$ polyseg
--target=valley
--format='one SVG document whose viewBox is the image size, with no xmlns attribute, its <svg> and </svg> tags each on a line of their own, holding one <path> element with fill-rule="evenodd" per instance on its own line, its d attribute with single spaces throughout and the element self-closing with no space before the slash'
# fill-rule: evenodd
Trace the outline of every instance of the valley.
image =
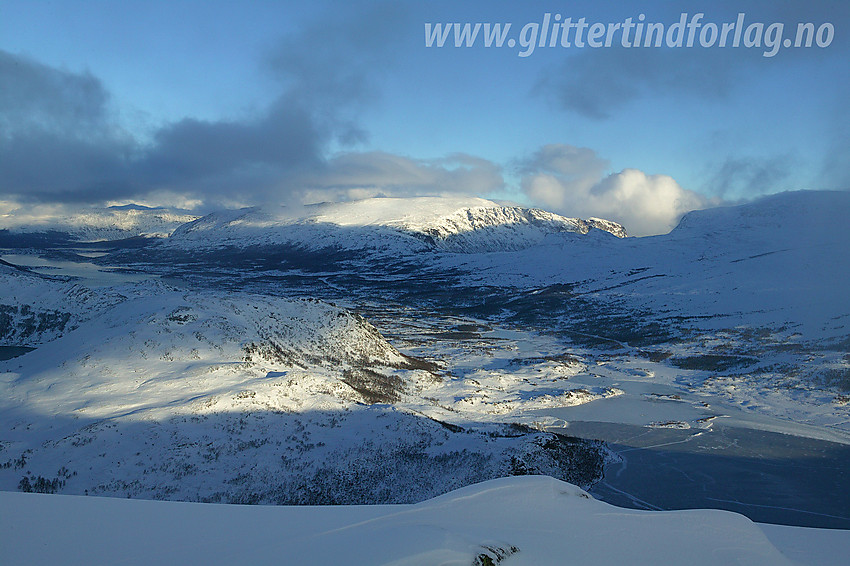
<svg viewBox="0 0 850 566">
<path fill-rule="evenodd" d="M 319 211 L 326 217 L 259 214 L 216 215 L 179 227 L 172 237 L 98 243 L 97 254 L 78 246 L 15 248 L 3 267 L 2 345 L 35 349 L 0 363 L 0 387 L 3 391 L 0 488 L 139 498 L 240 503 L 414 503 L 469 484 L 510 475 L 545 474 L 580 485 L 606 502 L 643 509 L 720 508 L 778 524 L 848 528 L 845 469 L 850 441 L 848 299 L 842 288 L 850 266 L 842 215 L 850 210 L 848 199 L 838 193 L 789 193 L 739 207 L 690 213 L 670 235 L 635 239 L 568 219 L 474 203 L 456 214 L 457 203 L 358 202 L 355 215 L 343 206 Z M 110 273 L 108 284 L 55 263 L 76 263 L 91 273 Z"/>
</svg>

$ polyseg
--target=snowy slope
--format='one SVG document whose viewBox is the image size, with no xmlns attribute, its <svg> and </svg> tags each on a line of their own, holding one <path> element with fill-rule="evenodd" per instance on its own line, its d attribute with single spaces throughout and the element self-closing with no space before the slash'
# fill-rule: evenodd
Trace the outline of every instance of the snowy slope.
<svg viewBox="0 0 850 566">
<path fill-rule="evenodd" d="M 647 512 L 618 509 L 594 500 L 576 487 L 544 477 L 524 477 L 491 481 L 468 487 L 416 505 L 379 506 L 289 507 L 224 506 L 28 494 L 0 493 L 0 545 L 4 550 L 4 563 L 12 566 L 37 563 L 106 564 L 198 563 L 212 565 L 234 563 L 334 564 L 461 565 L 496 563 L 508 565 L 609 564 L 727 564 L 768 565 L 801 564 L 840 565 L 850 549 L 848 532 L 784 527 L 780 534 L 733 513 L 718 511 Z"/>
<path fill-rule="evenodd" d="M 225 502 L 282 503 L 349 503 L 417 501 L 466 484 L 515 473 L 546 473 L 588 485 L 600 477 L 605 452 L 598 443 L 572 441 L 522 427 L 488 424 L 463 428 L 424 417 L 413 408 L 424 405 L 419 392 L 442 381 L 431 364 L 403 356 L 363 317 L 319 301 L 259 295 L 178 289 L 154 281 L 106 290 L 115 301 L 34 351 L 0 363 L 0 489 Z M 46 281 L 47 288 L 61 304 L 63 284 Z M 401 411 L 385 403 L 406 403 L 412 408 Z"/>
<path fill-rule="evenodd" d="M 121 296 L 112 292 L 95 292 L 86 287 L 43 276 L 0 264 L 0 346 L 35 346 L 55 339 L 106 308 L 122 300 Z"/>
<path fill-rule="evenodd" d="M 483 199 L 464 198 L 421 197 L 408 199 L 394 198 L 375 198 L 345 203 L 331 203 L 307 206 L 302 208 L 250 209 L 214 213 L 177 229 L 168 242 L 181 248 L 293 244 L 310 248 L 336 247 L 352 249 L 396 249 L 407 253 L 432 247 L 449 251 L 470 252 L 524 248 L 539 242 L 548 234 L 563 233 L 587 234 L 593 227 L 624 238 L 625 230 L 615 223 L 598 219 L 584 220 L 564 217 L 541 210 L 502 206 Z"/>
<path fill-rule="evenodd" d="M 850 296 L 844 291 L 850 276 L 850 226 L 845 220 L 850 214 L 850 192 L 805 192 L 777 194 L 742 206 L 709 209 L 689 213 L 670 234 L 645 238 L 603 239 L 576 246 L 551 239 L 523 252 L 523 262 L 517 262 L 511 254 L 492 254 L 447 258 L 444 265 L 469 271 L 471 284 L 532 289 L 558 284 L 574 286 L 572 292 L 610 303 L 624 303 L 628 308 L 684 318 L 721 328 L 740 326 L 786 326 L 811 338 L 850 334 Z"/>
<path fill-rule="evenodd" d="M 224 296 L 212 293 L 192 294 L 154 282 L 121 289 L 124 300 L 76 330 L 40 347 L 37 355 L 17 359 L 10 364 L 24 364 L 24 371 L 6 375 L 16 386 L 5 394 L 12 407 L 31 399 L 28 409 L 44 414 L 73 414 L 103 417 L 186 402 L 246 382 L 246 375 L 258 379 L 274 369 L 320 364 L 344 367 L 377 366 L 407 367 L 408 361 L 390 345 L 363 319 L 321 302 L 264 297 Z"/>
</svg>

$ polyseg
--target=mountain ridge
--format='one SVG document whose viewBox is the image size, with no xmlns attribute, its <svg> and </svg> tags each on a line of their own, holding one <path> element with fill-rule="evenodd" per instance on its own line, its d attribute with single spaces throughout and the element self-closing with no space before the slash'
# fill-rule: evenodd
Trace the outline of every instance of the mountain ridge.
<svg viewBox="0 0 850 566">
<path fill-rule="evenodd" d="M 293 209 L 254 208 L 216 212 L 177 228 L 169 239 L 168 244 L 186 248 L 195 247 L 208 248 L 226 245 L 241 247 L 295 243 L 310 247 L 331 246 L 358 249 L 364 246 L 408 248 L 411 252 L 422 246 L 411 239 L 423 242 L 429 247 L 446 251 L 467 253 L 523 249 L 540 242 L 549 234 L 567 233 L 585 235 L 594 229 L 621 238 L 626 236 L 625 228 L 615 222 L 594 218 L 586 220 L 565 217 L 539 209 L 500 205 L 483 199 L 458 199 L 434 197 L 406 198 L 375 198 L 343 203 L 325 203 Z M 349 239 L 344 235 L 348 229 L 358 235 Z M 328 234 L 317 234 L 322 227 L 328 227 Z M 387 242 L 381 244 L 380 239 L 397 240 L 394 244 Z"/>
</svg>

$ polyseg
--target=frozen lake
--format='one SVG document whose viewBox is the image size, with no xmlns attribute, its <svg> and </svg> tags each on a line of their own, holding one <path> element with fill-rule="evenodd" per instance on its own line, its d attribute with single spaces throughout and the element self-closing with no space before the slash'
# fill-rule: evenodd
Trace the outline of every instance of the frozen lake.
<svg viewBox="0 0 850 566">
<path fill-rule="evenodd" d="M 33 350 L 34 348 L 25 347 L 17 346 L 0 346 L 0 361 L 8 360 L 22 355 L 28 352 Z"/>
<path fill-rule="evenodd" d="M 52 259 L 37 255 L 11 253 L 0 255 L 0 259 L 11 264 L 29 268 L 38 274 L 72 277 L 79 280 L 79 283 L 89 287 L 104 287 L 142 281 L 156 276 L 119 269 L 106 268 L 89 262 Z M 103 254 L 96 252 L 86 252 L 87 257 L 96 257 Z"/>
<path fill-rule="evenodd" d="M 850 467 L 850 445 L 805 437 L 740 427 L 715 425 L 710 430 L 655 428 L 608 422 L 571 421 L 568 428 L 553 431 L 579 437 L 602 439 L 622 458 L 622 462 L 609 464 L 605 471 L 605 478 L 590 491 L 597 497 L 614 505 L 645 509 L 679 509 L 716 508 L 739 512 L 758 522 L 829 528 L 850 529 L 850 494 L 846 489 Z"/>
</svg>

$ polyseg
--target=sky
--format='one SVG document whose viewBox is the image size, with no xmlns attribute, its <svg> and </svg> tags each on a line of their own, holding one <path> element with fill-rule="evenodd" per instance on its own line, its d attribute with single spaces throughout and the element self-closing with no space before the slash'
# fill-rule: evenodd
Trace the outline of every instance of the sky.
<svg viewBox="0 0 850 566">
<path fill-rule="evenodd" d="M 571 217 L 602 217 L 622 222 L 632 235 L 667 233 L 685 212 L 789 190 L 850 190 L 850 3 L 827 1 L 585 1 L 273 2 L 0 0 L 0 214 L 132 203 L 205 211 L 244 206 L 344 200 L 374 196 L 471 195 L 539 207 Z M 483 30 L 472 47 L 454 47 L 454 27 L 443 47 L 426 45 L 427 29 L 439 24 L 512 24 L 503 47 L 485 47 Z M 577 42 L 580 17 L 587 27 L 598 23 L 607 34 L 614 24 L 663 24 L 662 46 L 635 44 L 636 26 L 624 39 L 621 28 L 612 30 L 609 46 L 592 47 L 588 36 Z M 811 47 L 793 47 L 798 23 L 813 23 Z M 719 30 L 733 22 L 741 29 L 738 47 L 732 47 L 733 29 L 721 48 Z M 675 25 L 682 17 L 691 28 L 681 26 L 682 46 L 676 44 Z M 565 48 L 562 23 L 574 23 Z M 690 28 L 693 46 L 684 44 Z"/>
</svg>

